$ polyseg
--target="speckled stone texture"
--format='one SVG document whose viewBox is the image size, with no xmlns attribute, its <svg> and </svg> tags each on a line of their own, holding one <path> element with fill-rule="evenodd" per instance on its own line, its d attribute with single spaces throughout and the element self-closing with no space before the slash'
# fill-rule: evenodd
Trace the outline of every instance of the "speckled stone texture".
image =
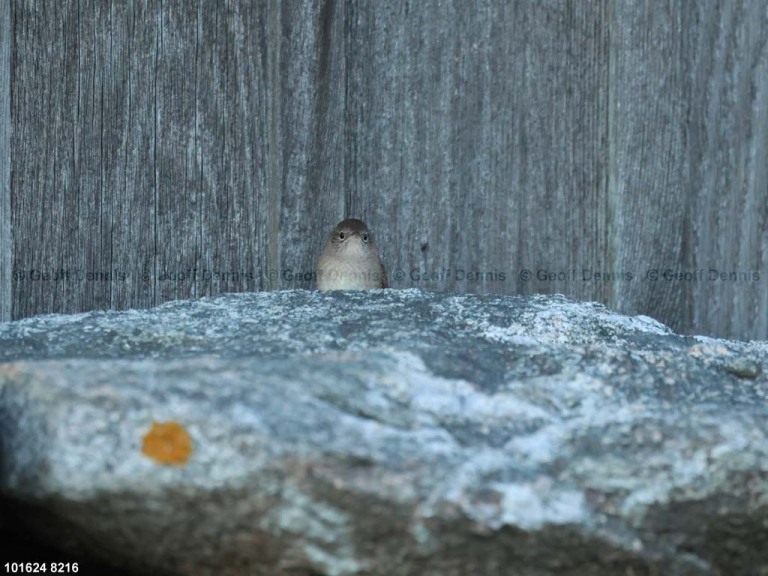
<svg viewBox="0 0 768 576">
<path fill-rule="evenodd" d="M 679 336 L 650 318 L 620 316 L 597 304 L 574 302 L 558 296 L 522 297 L 484 296 L 392 290 L 352 293 L 297 291 L 245 294 L 170 303 L 151 310 L 43 316 L 0 325 L 0 490 L 36 535 L 65 548 L 74 557 L 94 557 L 139 574 L 321 576 L 766 575 L 768 565 L 768 344 Z M 149 442 L 153 429 L 173 431 Z"/>
</svg>

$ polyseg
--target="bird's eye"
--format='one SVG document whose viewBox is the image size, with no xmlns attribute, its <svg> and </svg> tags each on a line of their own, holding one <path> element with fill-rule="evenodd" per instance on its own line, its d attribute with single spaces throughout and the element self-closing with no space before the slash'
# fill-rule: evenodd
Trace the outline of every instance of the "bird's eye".
<svg viewBox="0 0 768 576">
<path fill-rule="evenodd" d="M 338 237 L 340 240 L 344 240 L 345 238 L 345 234 L 344 232 L 340 232 L 338 233 Z"/>
<path fill-rule="evenodd" d="M 367 233 L 364 233 L 362 236 L 363 243 L 364 242 L 368 242 L 368 240 L 369 238 Z"/>
</svg>

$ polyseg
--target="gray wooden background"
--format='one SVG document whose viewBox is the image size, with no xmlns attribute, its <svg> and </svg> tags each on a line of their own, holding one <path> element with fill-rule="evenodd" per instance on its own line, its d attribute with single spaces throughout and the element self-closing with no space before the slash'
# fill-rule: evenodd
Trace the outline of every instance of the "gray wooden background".
<svg viewBox="0 0 768 576">
<path fill-rule="evenodd" d="M 326 234 L 345 215 L 364 218 L 377 236 L 394 287 L 505 294 L 558 293 L 608 304 L 621 312 L 651 315 L 680 331 L 746 339 L 768 337 L 768 4 L 763 0 L 618 1 L 464 0 L 372 1 L 0 0 L 0 319 L 44 313 L 140 307 L 223 292 L 313 287 L 311 276 Z"/>
</svg>

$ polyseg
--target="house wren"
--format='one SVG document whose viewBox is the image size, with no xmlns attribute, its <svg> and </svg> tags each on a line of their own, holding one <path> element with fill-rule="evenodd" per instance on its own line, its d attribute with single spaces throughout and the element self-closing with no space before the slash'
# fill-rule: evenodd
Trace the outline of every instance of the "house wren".
<svg viewBox="0 0 768 576">
<path fill-rule="evenodd" d="M 386 273 L 373 237 L 364 222 L 358 219 L 345 219 L 336 226 L 327 239 L 317 267 L 317 288 L 324 291 L 331 290 L 360 290 L 382 288 L 388 288 L 388 283 Z"/>
</svg>

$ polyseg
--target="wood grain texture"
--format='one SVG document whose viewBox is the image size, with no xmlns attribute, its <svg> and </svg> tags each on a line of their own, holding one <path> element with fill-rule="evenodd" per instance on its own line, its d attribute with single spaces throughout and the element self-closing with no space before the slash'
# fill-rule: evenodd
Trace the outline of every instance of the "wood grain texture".
<svg viewBox="0 0 768 576">
<path fill-rule="evenodd" d="M 278 149 L 280 153 L 280 182 L 279 229 L 275 232 L 280 237 L 278 266 L 271 271 L 277 288 L 314 288 L 313 273 L 327 235 L 344 216 L 344 206 L 348 188 L 345 176 L 346 137 L 345 108 L 347 104 L 346 73 L 347 68 L 345 15 L 350 3 L 331 0 L 314 0 L 303 2 L 281 2 L 280 9 L 279 64 L 280 68 Z"/>
<path fill-rule="evenodd" d="M 768 337 L 768 249 L 768 180 L 765 173 L 768 156 L 768 8 L 762 2 L 689 2 L 669 1 L 650 4 L 617 2 L 611 53 L 611 173 L 609 199 L 617 218 L 613 239 L 620 261 L 638 276 L 621 287 L 613 304 L 621 312 L 650 314 L 678 330 L 744 339 Z"/>
<path fill-rule="evenodd" d="M 99 258 L 106 252 L 99 243 L 98 206 L 89 206 L 86 200 L 80 201 L 80 193 L 95 193 L 87 179 L 81 184 L 76 173 L 81 164 L 80 151 L 87 152 L 73 142 L 74 127 L 86 129 L 98 123 L 97 119 L 84 117 L 85 102 L 78 102 L 76 91 L 79 86 L 75 72 L 80 63 L 74 42 L 77 20 L 68 9 L 73 3 L 38 4 L 12 2 L 13 29 L 11 78 L 12 92 L 12 215 L 14 283 L 13 304 L 14 317 L 21 317 L 48 311 L 68 311 L 98 307 L 98 294 L 87 293 L 101 284 L 77 284 L 65 280 L 61 270 L 85 269 L 87 256 L 84 244 L 89 244 L 91 257 Z M 89 166 L 83 177 L 93 179 L 98 166 Z M 90 104 L 96 96 L 92 86 L 88 86 Z M 85 224 L 80 230 L 78 220 Z"/>
<path fill-rule="evenodd" d="M 385 259 L 393 269 L 392 286 L 464 291 L 508 293 L 561 292 L 580 298 L 603 298 L 607 288 L 572 276 L 583 267 L 603 269 L 606 260 L 605 151 L 607 124 L 604 113 L 606 96 L 608 31 L 604 6 L 598 3 L 456 2 L 361 3 L 351 15 L 351 58 L 354 67 L 350 75 L 351 113 L 348 123 L 357 127 L 347 155 L 351 158 L 352 212 L 364 214 L 378 232 Z M 533 277 L 520 279 L 522 271 L 530 271 Z"/>
<path fill-rule="evenodd" d="M 12 311 L 11 304 L 12 276 L 10 197 L 11 149 L 10 145 L 11 123 L 10 97 L 11 93 L 10 77 L 11 15 L 9 2 L 0 2 L 0 322 L 10 320 Z"/>
<path fill-rule="evenodd" d="M 327 0 L 280 2 L 149 0 L 12 0 L 10 4 L 12 262 L 23 275 L 4 296 L 16 318 L 38 313 L 150 306 L 164 301 L 229 291 L 313 287 L 312 273 L 327 233 L 344 217 L 363 217 L 376 235 L 393 287 L 518 294 L 559 292 L 575 298 L 602 301 L 622 312 L 648 314 L 682 331 L 745 338 L 768 338 L 768 10 L 761 0 L 664 0 L 658 3 L 546 1 L 450 0 L 355 2 Z M 78 279 L 43 280 L 38 275 L 63 269 L 80 272 Z M 709 281 L 710 269 L 737 275 L 737 280 Z M 87 280 L 87 271 L 111 274 Z"/>
<path fill-rule="evenodd" d="M 689 270 L 692 264 L 691 222 L 692 198 L 688 184 L 689 159 L 685 137 L 691 86 L 688 77 L 691 55 L 687 39 L 691 29 L 683 29 L 682 17 L 686 9 L 680 1 L 648 3 L 617 2 L 613 6 L 610 77 L 609 85 L 610 161 L 608 200 L 612 217 L 611 238 L 616 257 L 615 265 L 632 275 L 617 286 L 618 290 L 610 303 L 622 312 L 634 314 L 644 313 L 670 324 L 678 330 L 690 325 L 692 303 L 689 282 L 664 279 L 668 270 L 681 271 Z"/>
<path fill-rule="evenodd" d="M 695 208 L 691 212 L 693 243 L 693 268 L 704 273 L 708 280 L 693 283 L 690 288 L 695 305 L 689 326 L 727 337 L 768 339 L 768 4 L 756 1 L 710 1 L 692 4 L 693 9 L 685 13 L 684 27 L 693 32 L 690 38 L 691 70 L 690 111 L 688 129 L 690 176 L 687 191 Z M 713 270 L 725 275 L 715 281 Z"/>
<path fill-rule="evenodd" d="M 159 302 L 178 298 L 181 293 L 193 297 L 216 293 L 267 288 L 260 272 L 266 265 L 261 247 L 270 231 L 268 220 L 270 202 L 266 168 L 268 159 L 269 133 L 267 55 L 269 20 L 261 3 L 241 2 L 190 3 L 185 0 L 165 1 L 159 4 L 155 18 L 160 36 L 157 40 L 155 119 L 157 131 L 154 204 L 157 209 L 155 233 Z M 198 277 L 192 281 L 179 279 L 181 274 L 194 275 Z"/>
<path fill-rule="evenodd" d="M 44 311 L 70 312 L 98 308 L 148 307 L 164 301 L 222 292 L 266 288 L 262 273 L 269 217 L 267 166 L 269 123 L 268 103 L 267 12 L 250 3 L 104 2 L 14 2 L 14 142 L 14 191 L 15 267 L 26 275 L 14 288 L 14 316 L 20 317 Z M 41 274 L 53 275 L 64 269 L 63 281 L 46 280 Z"/>
</svg>

